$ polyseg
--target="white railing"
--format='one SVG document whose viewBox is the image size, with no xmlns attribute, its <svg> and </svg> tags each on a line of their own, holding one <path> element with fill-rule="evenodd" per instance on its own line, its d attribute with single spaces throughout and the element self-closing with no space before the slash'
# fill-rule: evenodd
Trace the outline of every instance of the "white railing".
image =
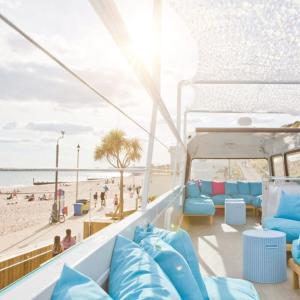
<svg viewBox="0 0 300 300">
<path fill-rule="evenodd" d="M 66 263 L 82 272 L 95 280 L 101 285 L 105 283 L 108 277 L 111 257 L 116 236 L 120 234 L 132 239 L 136 225 L 145 225 L 149 223 L 153 223 L 160 227 L 164 227 L 168 229 L 175 228 L 180 225 L 182 214 L 182 208 L 179 203 L 184 190 L 182 186 L 178 186 L 164 194 L 148 205 L 146 209 L 138 211 L 121 221 L 113 224 L 107 227 L 73 247 L 46 263 L 35 271 L 29 274 L 3 290 L 0 294 L 0 299 L 21 299 L 25 294 L 27 299 L 50 299 L 55 284 L 60 275 L 63 264 Z"/>
</svg>

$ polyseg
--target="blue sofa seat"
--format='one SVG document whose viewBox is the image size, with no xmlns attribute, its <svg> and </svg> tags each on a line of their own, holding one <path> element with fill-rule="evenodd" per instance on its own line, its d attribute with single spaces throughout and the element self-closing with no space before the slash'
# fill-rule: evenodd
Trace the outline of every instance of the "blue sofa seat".
<svg viewBox="0 0 300 300">
<path fill-rule="evenodd" d="M 184 210 L 185 214 L 194 215 L 202 215 L 213 216 L 215 213 L 215 207 L 213 202 L 212 199 L 206 196 L 201 196 L 203 197 L 196 198 L 192 198 L 190 197 L 185 200 L 184 206 Z"/>
<path fill-rule="evenodd" d="M 298 238 L 300 234 L 300 221 L 293 220 L 282 218 L 278 218 L 273 216 L 269 216 L 264 218 L 262 224 L 263 228 L 267 229 L 280 231 L 286 233 L 286 239 L 287 243 L 292 243 L 292 241 Z"/>
<path fill-rule="evenodd" d="M 260 299 L 252 283 L 241 279 L 237 279 L 221 277 L 206 277 L 204 279 L 205 283 L 208 293 L 209 298 L 215 300 L 234 300 L 238 299 L 245 300 L 258 300 Z"/>
</svg>

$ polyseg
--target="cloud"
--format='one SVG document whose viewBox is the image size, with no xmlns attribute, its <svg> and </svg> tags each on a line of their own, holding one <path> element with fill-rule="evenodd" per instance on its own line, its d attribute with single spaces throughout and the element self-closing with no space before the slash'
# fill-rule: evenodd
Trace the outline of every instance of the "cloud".
<svg viewBox="0 0 300 300">
<path fill-rule="evenodd" d="M 23 143 L 29 143 L 33 141 L 30 139 L 6 139 L 0 138 L 0 143 L 4 144 L 8 144 Z"/>
<path fill-rule="evenodd" d="M 34 131 L 45 132 L 56 132 L 58 133 L 63 130 L 66 134 L 71 135 L 75 135 L 83 133 L 93 132 L 93 128 L 91 126 L 87 126 L 69 123 L 39 123 L 29 122 L 25 127 L 26 129 Z"/>
<path fill-rule="evenodd" d="M 15 122 L 10 122 L 6 124 L 1 128 L 4 130 L 9 130 L 16 129 L 17 127 L 17 123 Z"/>
</svg>

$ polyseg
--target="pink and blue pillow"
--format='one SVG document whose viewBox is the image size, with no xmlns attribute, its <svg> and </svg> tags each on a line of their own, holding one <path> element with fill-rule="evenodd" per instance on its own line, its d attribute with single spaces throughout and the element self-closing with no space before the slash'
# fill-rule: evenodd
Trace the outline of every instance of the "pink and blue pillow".
<svg viewBox="0 0 300 300">
<path fill-rule="evenodd" d="M 217 182 L 213 181 L 212 184 L 212 195 L 224 195 L 225 193 L 225 183 L 223 182 Z"/>
</svg>

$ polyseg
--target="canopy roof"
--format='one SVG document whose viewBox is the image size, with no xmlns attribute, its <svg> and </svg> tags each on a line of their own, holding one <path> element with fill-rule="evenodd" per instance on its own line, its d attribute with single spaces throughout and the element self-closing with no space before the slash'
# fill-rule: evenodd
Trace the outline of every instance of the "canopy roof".
<svg viewBox="0 0 300 300">
<path fill-rule="evenodd" d="M 300 146 L 300 128 L 197 128 L 195 134 L 188 137 L 188 150 L 192 158 L 267 158 L 272 155 L 286 152 L 286 151 L 294 149 Z"/>
<path fill-rule="evenodd" d="M 194 76 L 191 80 L 195 93 L 195 100 L 191 108 L 210 111 L 271 112 L 300 114 L 300 84 L 287 84 L 288 83 L 300 83 L 300 1 L 296 0 L 286 1 L 277 0 L 271 1 L 242 1 L 228 0 L 204 1 L 188 0 L 184 1 L 176 0 L 169 0 L 172 5 L 188 27 L 197 45 L 198 58 L 196 71 Z M 225 84 L 217 85 L 213 83 L 225 81 L 237 83 L 242 82 L 244 83 L 229 85 Z M 202 80 L 210 84 L 200 84 Z M 274 84 L 282 82 L 286 84 Z"/>
</svg>

